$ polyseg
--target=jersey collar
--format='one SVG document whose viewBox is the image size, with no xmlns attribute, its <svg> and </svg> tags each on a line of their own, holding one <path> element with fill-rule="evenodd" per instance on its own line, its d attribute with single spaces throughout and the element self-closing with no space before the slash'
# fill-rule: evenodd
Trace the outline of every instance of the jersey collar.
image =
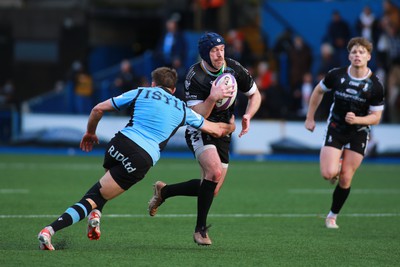
<svg viewBox="0 0 400 267">
<path fill-rule="evenodd" d="M 214 72 L 209 71 L 205 65 L 203 60 L 201 60 L 201 67 L 208 75 L 212 76 L 217 77 L 223 73 L 224 73 L 226 63 L 224 60 L 224 64 L 221 68 L 217 73 L 212 73 Z"/>
<path fill-rule="evenodd" d="M 350 65 L 347 70 L 347 72 L 349 76 L 350 77 L 355 80 L 363 80 L 371 76 L 372 73 L 370 68 L 368 68 L 368 70 L 367 74 L 363 77 L 359 78 L 352 76 L 350 71 L 351 67 L 351 65 Z"/>
</svg>

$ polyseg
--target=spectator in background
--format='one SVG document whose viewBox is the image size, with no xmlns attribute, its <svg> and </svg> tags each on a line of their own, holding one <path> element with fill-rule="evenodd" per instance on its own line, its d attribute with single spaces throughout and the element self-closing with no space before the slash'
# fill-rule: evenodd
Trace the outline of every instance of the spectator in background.
<svg viewBox="0 0 400 267">
<path fill-rule="evenodd" d="M 219 24 L 220 20 L 218 18 L 220 17 L 219 14 L 221 7 L 225 4 L 226 0 L 195 0 L 201 9 L 202 11 L 202 20 L 203 28 L 210 31 L 213 30 L 218 30 L 219 28 Z"/>
<path fill-rule="evenodd" d="M 323 76 L 331 69 L 339 65 L 339 61 L 334 56 L 334 48 L 328 43 L 322 43 L 320 49 L 320 57 L 321 61 L 319 63 L 318 70 L 318 74 L 320 74 Z"/>
<path fill-rule="evenodd" d="M 186 41 L 183 34 L 179 28 L 180 15 L 176 13 L 171 16 L 171 18 L 166 21 L 165 26 L 165 31 L 160 39 L 156 48 L 156 57 L 159 61 L 157 65 L 162 66 L 172 67 L 176 69 L 181 66 L 184 66 L 186 49 Z"/>
<path fill-rule="evenodd" d="M 301 109 L 302 99 L 301 87 L 303 82 L 303 78 L 305 74 L 311 71 L 313 60 L 312 51 L 308 44 L 306 44 L 301 36 L 296 35 L 293 40 L 293 44 L 288 52 L 289 60 L 289 81 L 290 91 L 289 89 L 290 97 L 290 109 L 292 113 L 296 116 Z"/>
<path fill-rule="evenodd" d="M 384 17 L 387 21 L 387 22 L 390 26 L 395 28 L 396 31 L 399 30 L 400 26 L 400 13 L 399 8 L 393 1 L 389 0 L 384 0 L 383 3 L 383 7 Z"/>
<path fill-rule="evenodd" d="M 339 66 L 346 65 L 348 61 L 347 56 L 348 54 L 346 46 L 350 38 L 351 34 L 350 28 L 348 23 L 344 20 L 343 20 L 341 15 L 338 10 L 334 10 L 332 14 L 331 21 L 328 26 L 327 32 L 323 40 L 329 42 L 333 46 L 334 50 L 334 56 L 339 60 Z"/>
<path fill-rule="evenodd" d="M 267 92 L 273 83 L 272 79 L 275 79 L 273 71 L 271 70 L 267 61 L 260 61 L 257 65 L 255 79 L 255 83 L 256 83 L 261 95 L 261 105 L 259 110 L 256 115 L 259 117 L 263 118 L 267 117 L 267 109 L 266 102 L 267 96 L 266 98 Z M 241 109 L 241 110 L 245 110 L 247 103 L 246 101 Z"/>
<path fill-rule="evenodd" d="M 320 50 L 320 56 L 321 60 L 319 64 L 317 80 L 322 80 L 325 75 L 327 74 L 329 70 L 339 66 L 339 62 L 337 58 L 334 57 L 334 50 L 332 46 L 328 43 L 322 43 Z M 330 106 L 332 102 L 333 98 L 332 93 L 327 92 L 324 97 L 316 113 L 315 117 L 318 121 L 322 120 L 326 120 L 329 113 Z"/>
<path fill-rule="evenodd" d="M 180 18 L 181 18 L 180 14 L 174 13 L 166 22 L 165 27 L 165 31 L 157 46 L 155 53 L 158 61 L 156 64 L 158 66 L 165 66 L 174 68 L 178 72 L 177 90 L 175 94 L 180 100 L 184 99 L 184 87 L 183 85 L 186 73 L 185 63 L 186 59 L 187 47 L 185 38 L 182 32 L 179 27 Z"/>
<path fill-rule="evenodd" d="M 226 40 L 226 56 L 236 60 L 246 67 L 253 64 L 253 61 L 252 54 L 242 32 L 238 31 L 239 30 L 232 29 L 227 33 Z"/>
<path fill-rule="evenodd" d="M 85 114 L 89 113 L 92 108 L 93 102 L 92 95 L 93 97 L 93 83 L 91 75 L 86 71 L 82 64 L 78 64 L 80 65 L 75 67 L 77 67 L 77 71 L 74 75 L 73 79 L 75 98 L 74 104 L 75 104 L 74 108 L 74 112 L 78 114 Z"/>
<path fill-rule="evenodd" d="M 293 32 L 290 28 L 286 28 L 278 37 L 275 44 L 273 48 L 273 52 L 277 55 L 282 54 L 282 53 L 287 54 L 292 47 L 293 45 Z"/>
<path fill-rule="evenodd" d="M 257 65 L 257 72 L 255 76 L 255 81 L 260 91 L 264 91 L 268 89 L 271 86 L 274 73 L 273 72 L 270 68 L 268 62 L 266 61 L 260 61 Z"/>
<path fill-rule="evenodd" d="M 377 52 L 378 63 L 380 67 L 379 71 L 386 79 L 386 103 L 388 107 L 385 111 L 384 116 L 384 120 L 390 122 L 399 122 L 400 118 L 400 80 L 399 76 L 400 72 L 400 13 L 399 6 L 395 4 L 395 2 L 388 0 L 382 2 L 383 14 L 381 21 L 382 32 L 379 37 L 377 45 Z"/>
<path fill-rule="evenodd" d="M 370 7 L 371 6 L 364 6 L 364 7 L 358 18 L 356 22 L 356 30 L 358 35 L 363 37 L 370 41 L 374 44 L 376 44 L 379 33 L 379 22 L 372 11 Z"/>
<path fill-rule="evenodd" d="M 382 18 L 382 24 L 383 32 L 380 37 L 378 42 L 377 47 L 380 62 L 386 74 L 386 101 L 388 106 L 387 113 L 387 119 L 389 122 L 398 123 L 400 122 L 400 56 L 400 28 L 386 16 Z"/>
<path fill-rule="evenodd" d="M 113 85 L 117 91 L 114 95 L 118 95 L 137 87 L 139 83 L 139 79 L 135 74 L 132 69 L 132 67 L 130 61 L 126 59 L 124 59 L 120 64 L 120 72 L 118 73 Z"/>
<path fill-rule="evenodd" d="M 277 119 L 286 119 L 288 115 L 288 111 L 287 94 L 284 88 L 280 84 L 277 79 L 276 75 L 272 75 L 271 83 L 268 89 L 264 91 L 263 108 L 263 113 L 266 118 Z"/>
<path fill-rule="evenodd" d="M 9 105 L 15 103 L 16 99 L 15 98 L 15 90 L 13 82 L 11 80 L 7 80 L 3 86 L 1 87 L 0 88 L 0 106 L 4 106 Z"/>
<path fill-rule="evenodd" d="M 293 46 L 293 32 L 290 28 L 286 28 L 280 35 L 277 39 L 273 48 L 273 52 L 275 56 L 275 61 L 277 65 L 277 70 L 278 78 L 277 82 L 284 88 L 288 90 L 289 84 L 288 80 L 289 80 L 288 68 L 289 64 L 288 59 L 288 55 Z"/>
<path fill-rule="evenodd" d="M 175 96 L 181 100 L 185 101 L 184 90 L 184 83 L 186 76 L 186 69 L 182 61 L 177 58 L 176 57 L 173 61 L 173 65 L 178 75 L 178 80 L 177 80 Z"/>
<path fill-rule="evenodd" d="M 313 89 L 315 85 L 313 81 L 313 77 L 311 72 L 308 72 L 303 75 L 303 81 L 301 87 L 301 109 L 299 109 L 298 114 L 301 117 L 305 117 L 307 113 L 309 105 L 310 97 L 312 93 Z"/>
</svg>

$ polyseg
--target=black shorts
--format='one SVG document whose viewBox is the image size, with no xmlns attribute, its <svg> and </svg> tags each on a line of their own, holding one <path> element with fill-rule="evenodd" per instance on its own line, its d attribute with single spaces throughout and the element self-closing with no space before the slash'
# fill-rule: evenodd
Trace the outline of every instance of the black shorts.
<svg viewBox="0 0 400 267">
<path fill-rule="evenodd" d="M 370 130 L 367 128 L 363 128 L 357 131 L 353 131 L 348 133 L 339 133 L 334 129 L 328 126 L 327 132 L 325 136 L 324 142 L 324 146 L 328 146 L 333 147 L 340 149 L 348 149 L 358 153 L 364 156 L 366 151 L 369 139 L 369 134 Z"/>
<path fill-rule="evenodd" d="M 144 178 L 144 177 L 153 164 L 152 159 L 148 153 L 134 142 L 121 133 L 119 131 L 109 142 L 105 153 L 103 165 L 104 168 L 109 170 L 112 177 L 120 187 L 126 190 L 139 181 Z"/>
<path fill-rule="evenodd" d="M 185 134 L 186 142 L 189 148 L 193 153 L 196 157 L 196 150 L 201 149 L 207 145 L 214 145 L 216 148 L 221 161 L 224 165 L 229 163 L 229 152 L 231 140 L 231 135 L 219 138 L 216 138 L 208 134 L 204 133 L 199 130 L 189 127 L 187 127 Z"/>
</svg>

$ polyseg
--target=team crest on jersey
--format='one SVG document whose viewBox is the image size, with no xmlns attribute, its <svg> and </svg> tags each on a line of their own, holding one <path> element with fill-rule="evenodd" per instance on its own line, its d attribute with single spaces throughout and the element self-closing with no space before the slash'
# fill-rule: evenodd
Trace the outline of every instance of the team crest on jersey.
<svg viewBox="0 0 400 267">
<path fill-rule="evenodd" d="M 367 83 L 366 82 L 362 90 L 363 92 L 367 92 L 369 88 L 369 84 Z"/>
</svg>

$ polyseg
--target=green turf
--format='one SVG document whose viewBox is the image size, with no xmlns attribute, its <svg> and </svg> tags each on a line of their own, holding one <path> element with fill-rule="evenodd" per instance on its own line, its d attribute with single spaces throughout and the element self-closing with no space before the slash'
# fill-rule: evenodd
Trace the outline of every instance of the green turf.
<svg viewBox="0 0 400 267">
<path fill-rule="evenodd" d="M 85 235 L 86 225 L 83 221 L 57 233 L 52 239 L 57 251 L 51 252 L 38 250 L 37 233 L 47 224 L 51 222 L 69 206 L 78 201 L 103 173 L 101 157 L 77 156 L 0 155 L 0 266 L 256 266 L 398 266 L 400 259 L 400 165 L 363 164 L 355 176 L 351 194 L 338 220 L 341 229 L 329 230 L 324 227 L 324 217 L 330 206 L 331 192 L 334 187 L 320 177 L 318 163 L 264 162 L 235 161 L 231 164 L 226 182 L 218 197 L 214 201 L 208 222 L 213 224 L 209 232 L 214 244 L 209 247 L 200 247 L 193 243 L 192 235 L 196 218 L 196 199 L 185 197 L 170 198 L 160 207 L 158 216 L 151 218 L 147 216 L 147 202 L 152 195 L 151 184 L 159 178 L 169 183 L 199 177 L 199 168 L 194 160 L 163 159 L 151 170 L 146 178 L 123 195 L 107 204 L 103 211 L 101 240 L 89 241 Z"/>
</svg>

